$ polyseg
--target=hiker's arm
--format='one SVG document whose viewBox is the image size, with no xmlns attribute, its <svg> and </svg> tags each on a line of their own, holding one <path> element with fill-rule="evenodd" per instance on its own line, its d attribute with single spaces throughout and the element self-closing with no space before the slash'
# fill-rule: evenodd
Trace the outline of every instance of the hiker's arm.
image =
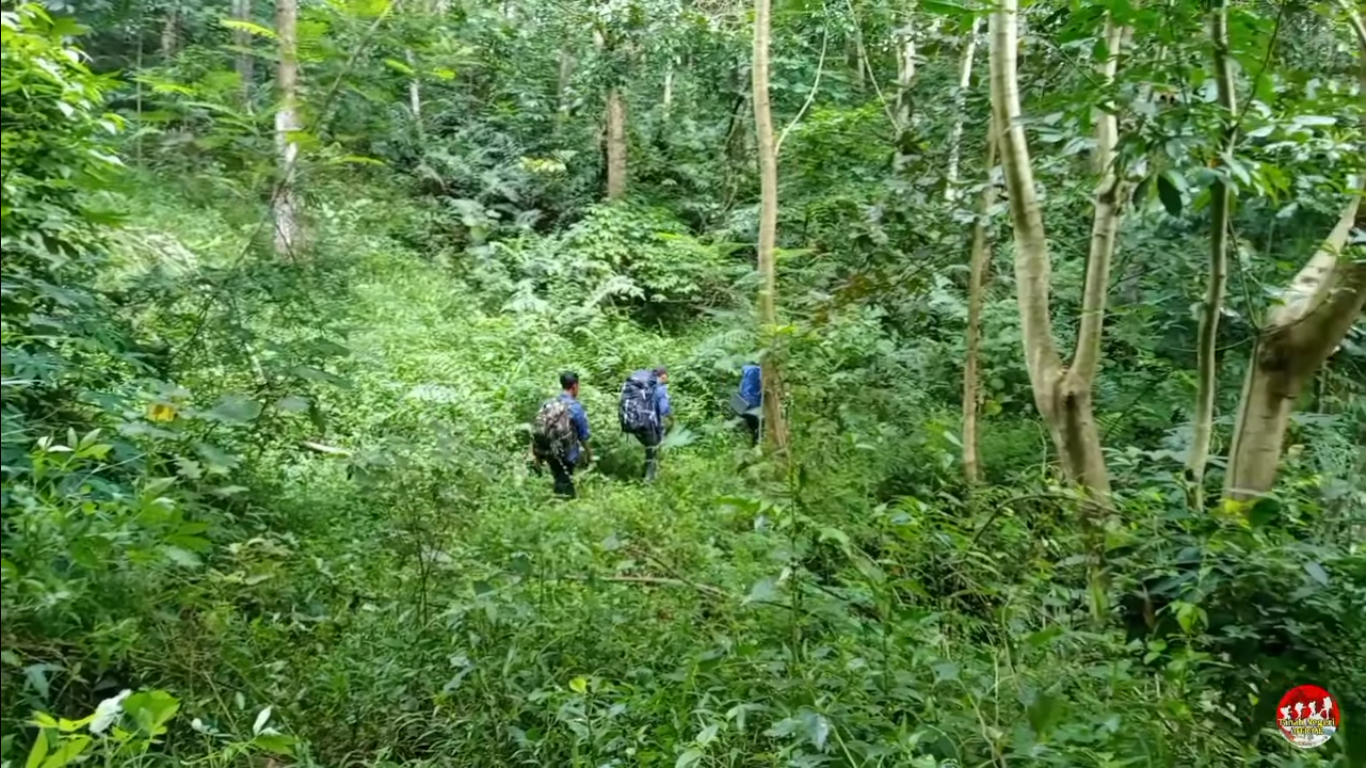
<svg viewBox="0 0 1366 768">
<path fill-rule="evenodd" d="M 592 463 L 592 450 L 590 444 L 591 433 L 585 412 L 581 406 L 571 410 L 572 420 L 575 428 L 575 432 L 583 451 L 584 464 Z"/>
<path fill-rule="evenodd" d="M 667 390 L 667 386 L 661 384 L 657 390 L 656 399 L 656 407 L 666 432 L 673 427 L 673 413 Z"/>
</svg>

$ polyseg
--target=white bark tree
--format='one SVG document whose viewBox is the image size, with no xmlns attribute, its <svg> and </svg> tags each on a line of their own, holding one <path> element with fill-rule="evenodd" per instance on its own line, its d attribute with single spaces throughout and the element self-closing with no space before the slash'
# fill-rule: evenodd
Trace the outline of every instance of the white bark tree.
<svg viewBox="0 0 1366 768">
<path fill-rule="evenodd" d="M 986 159 L 987 180 L 981 194 L 978 213 L 974 220 L 971 239 L 968 293 L 968 310 L 962 410 L 963 455 L 965 478 L 970 485 L 981 481 L 978 429 L 980 405 L 979 369 L 981 333 L 981 316 L 990 257 L 986 226 L 989 211 L 995 203 L 996 193 L 994 174 L 996 159 L 997 135 L 994 120 L 988 129 Z"/>
<path fill-rule="evenodd" d="M 1256 341 L 1242 391 L 1226 468 L 1224 498 L 1241 501 L 1252 500 L 1273 490 L 1291 414 L 1306 385 L 1341 342 L 1366 305 L 1366 207 L 1362 207 L 1362 196 L 1366 194 L 1366 179 L 1356 179 L 1352 198 L 1347 202 L 1334 229 L 1286 289 Z M 1340 3 L 1360 48 L 1360 97 L 1366 106 L 1366 26 L 1360 13 L 1344 0 Z M 1362 118 L 1363 144 L 1361 151 L 1366 155 L 1366 118 Z"/>
<path fill-rule="evenodd" d="M 1210 265 L 1205 296 L 1202 304 L 1197 339 L 1197 392 L 1194 413 L 1194 434 L 1187 462 L 1193 508 L 1201 508 L 1204 502 L 1203 483 L 1211 445 L 1218 380 L 1216 362 L 1219 319 L 1223 311 L 1227 280 L 1228 238 L 1233 197 L 1231 188 L 1224 181 L 1216 181 L 1211 187 L 1211 242 Z M 1217 0 L 1209 16 L 1218 101 L 1223 111 L 1226 126 L 1220 141 L 1221 148 L 1232 148 L 1237 115 L 1232 68 L 1230 59 L 1227 0 Z"/>
<path fill-rule="evenodd" d="M 1022 124 L 1017 71 L 1018 36 L 1017 32 L 1018 0 L 1001 0 L 991 17 L 991 82 L 993 113 L 997 126 L 1016 246 L 1015 270 L 1026 362 L 1037 407 L 1047 425 L 1067 478 L 1098 496 L 1109 496 L 1110 480 L 1093 414 L 1092 390 L 1100 362 L 1101 331 L 1107 302 L 1109 274 L 1120 216 L 1121 181 L 1114 164 L 1117 124 L 1112 110 L 1097 110 L 1096 165 L 1102 171 L 1094 199 L 1094 217 L 1076 349 L 1070 365 L 1064 364 L 1054 338 L 1050 308 L 1050 257 L 1026 137 Z M 1098 70 L 1106 84 L 1114 78 L 1122 33 L 1120 26 L 1106 20 L 1107 57 Z"/>
<path fill-rule="evenodd" d="M 295 258 L 301 246 L 301 228 L 298 193 L 296 188 L 299 145 L 293 134 L 301 130 L 298 106 L 297 17 L 297 0 L 277 0 L 276 30 L 279 46 L 279 62 L 277 76 L 279 92 L 279 105 L 276 115 L 276 139 L 279 156 L 278 181 L 272 198 L 275 230 L 274 245 L 278 257 Z"/>
<path fill-rule="evenodd" d="M 760 274 L 760 322 L 767 333 L 777 326 L 775 249 L 778 206 L 778 184 L 777 157 L 769 91 L 769 57 L 771 14 L 771 0 L 755 0 L 755 19 L 752 74 L 754 114 L 760 167 L 761 201 L 758 240 L 758 267 Z M 782 390 L 779 366 L 773 354 L 766 354 L 762 360 L 763 412 L 767 445 L 780 456 L 785 456 L 788 442 L 787 428 L 782 411 Z"/>
<path fill-rule="evenodd" d="M 234 47 L 238 49 L 235 56 L 235 67 L 239 80 L 239 100 L 244 109 L 251 110 L 254 75 L 254 59 L 251 51 L 252 41 L 252 33 L 242 29 L 234 29 L 232 35 Z M 233 18 L 249 23 L 252 19 L 252 0 L 233 0 L 232 7 Z"/>
<path fill-rule="evenodd" d="M 618 199 L 625 196 L 627 189 L 628 159 L 627 128 L 627 115 L 625 102 L 620 85 L 614 75 L 606 93 L 606 109 L 605 132 L 607 175 L 606 192 L 608 199 Z M 612 55 L 613 51 L 606 34 L 602 29 L 594 30 L 595 43 L 601 55 Z"/>
<path fill-rule="evenodd" d="M 966 94 L 971 83 L 980 19 L 974 18 L 966 39 L 960 64 L 958 88 L 954 95 L 955 117 L 949 141 L 949 154 L 946 176 L 945 199 L 951 201 L 957 199 L 959 192 L 958 187 L 962 137 L 964 129 Z"/>
</svg>

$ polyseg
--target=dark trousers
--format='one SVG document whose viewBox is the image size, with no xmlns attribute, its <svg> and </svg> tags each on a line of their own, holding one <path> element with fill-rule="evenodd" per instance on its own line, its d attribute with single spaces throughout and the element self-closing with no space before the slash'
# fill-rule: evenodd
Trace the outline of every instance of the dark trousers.
<svg viewBox="0 0 1366 768">
<path fill-rule="evenodd" d="M 554 457 L 550 457 L 545 460 L 550 467 L 554 481 L 554 492 L 564 498 L 576 498 L 576 491 L 572 476 L 574 469 L 574 465 Z"/>
<path fill-rule="evenodd" d="M 757 445 L 760 437 L 760 419 L 758 415 L 750 413 L 744 413 L 742 416 L 746 427 L 750 434 L 752 445 Z"/>
<path fill-rule="evenodd" d="M 659 445 L 662 439 L 661 431 L 657 429 L 638 430 L 635 435 L 645 448 L 646 458 L 644 472 L 644 477 L 647 482 L 654 480 L 657 472 Z"/>
</svg>

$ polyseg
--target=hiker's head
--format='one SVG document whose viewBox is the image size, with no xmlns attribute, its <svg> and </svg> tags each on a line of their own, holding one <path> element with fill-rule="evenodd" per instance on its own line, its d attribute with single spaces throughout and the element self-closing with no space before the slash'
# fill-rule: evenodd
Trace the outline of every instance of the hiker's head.
<svg viewBox="0 0 1366 768">
<path fill-rule="evenodd" d="M 579 390 L 579 379 L 577 373 L 570 371 L 566 371 L 560 374 L 560 382 L 562 389 L 573 396 L 577 397 Z"/>
<path fill-rule="evenodd" d="M 668 383 L 668 371 L 666 366 L 660 365 L 653 368 L 653 373 L 659 383 Z"/>
</svg>

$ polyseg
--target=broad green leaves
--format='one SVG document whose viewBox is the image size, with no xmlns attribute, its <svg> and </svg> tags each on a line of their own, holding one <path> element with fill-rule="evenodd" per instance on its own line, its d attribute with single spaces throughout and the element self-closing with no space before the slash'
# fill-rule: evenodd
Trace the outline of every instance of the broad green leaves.
<svg viewBox="0 0 1366 768">
<path fill-rule="evenodd" d="M 233 30 L 245 32 L 252 35 L 270 40 L 276 40 L 277 36 L 274 30 L 256 23 L 244 20 L 224 18 L 220 20 L 220 24 L 224 27 Z"/>
<path fill-rule="evenodd" d="M 1186 188 L 1184 178 L 1177 172 L 1169 170 L 1156 177 L 1156 186 L 1159 198 L 1167 212 L 1173 216 L 1181 216 L 1184 205 L 1183 192 Z"/>
</svg>

